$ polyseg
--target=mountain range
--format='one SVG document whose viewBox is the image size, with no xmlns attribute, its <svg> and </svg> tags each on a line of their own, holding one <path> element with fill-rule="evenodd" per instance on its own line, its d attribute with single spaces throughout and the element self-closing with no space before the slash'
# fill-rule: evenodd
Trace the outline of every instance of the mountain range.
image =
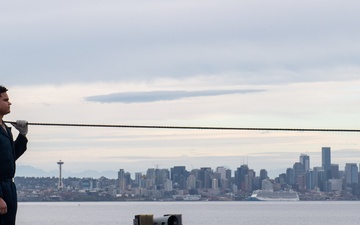
<svg viewBox="0 0 360 225">
<path fill-rule="evenodd" d="M 30 166 L 26 166 L 18 165 L 16 169 L 16 175 L 14 176 L 21 177 L 59 177 L 59 172 L 58 170 L 46 171 Z M 70 171 L 63 170 L 63 178 L 72 177 L 82 178 L 87 177 L 96 178 L 105 177 L 110 179 L 114 179 L 118 176 L 116 171 L 103 171 L 101 172 L 93 170 L 88 170 L 76 173 L 74 173 Z"/>
</svg>

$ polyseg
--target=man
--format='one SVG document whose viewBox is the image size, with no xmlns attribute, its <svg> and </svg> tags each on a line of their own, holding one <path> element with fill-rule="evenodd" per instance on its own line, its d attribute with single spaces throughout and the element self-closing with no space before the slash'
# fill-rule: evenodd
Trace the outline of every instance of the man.
<svg viewBox="0 0 360 225">
<path fill-rule="evenodd" d="M 0 119 L 1 123 L 0 132 L 0 225 L 15 225 L 16 216 L 17 208 L 17 198 L 16 187 L 13 181 L 13 178 L 15 174 L 15 161 L 26 151 L 27 145 L 27 140 L 26 136 L 28 129 L 27 122 L 23 120 L 19 120 L 11 124 L 19 131 L 19 135 L 14 142 L 10 127 L 6 126 L 3 120 L 4 115 L 10 113 L 10 107 L 11 103 L 8 96 L 7 91 L 9 91 L 5 87 L 0 85 Z"/>
</svg>

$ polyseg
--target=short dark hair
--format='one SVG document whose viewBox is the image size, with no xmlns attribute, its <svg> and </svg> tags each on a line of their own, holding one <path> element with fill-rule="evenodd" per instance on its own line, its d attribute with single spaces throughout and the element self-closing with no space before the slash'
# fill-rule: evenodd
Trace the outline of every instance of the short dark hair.
<svg viewBox="0 0 360 225">
<path fill-rule="evenodd" d="M 7 88 L 1 85 L 0 86 L 0 94 L 3 93 L 7 92 L 9 90 Z"/>
</svg>

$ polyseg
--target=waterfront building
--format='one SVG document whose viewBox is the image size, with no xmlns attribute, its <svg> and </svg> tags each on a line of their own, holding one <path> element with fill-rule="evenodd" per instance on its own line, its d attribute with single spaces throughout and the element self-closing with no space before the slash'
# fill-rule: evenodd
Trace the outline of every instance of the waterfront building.
<svg viewBox="0 0 360 225">
<path fill-rule="evenodd" d="M 329 181 L 331 184 L 331 191 L 338 191 L 338 192 L 342 191 L 342 186 L 343 182 L 342 179 L 330 179 Z"/>
<path fill-rule="evenodd" d="M 273 191 L 274 190 L 273 185 L 269 179 L 268 178 L 263 180 L 262 181 L 262 188 L 261 190 L 269 191 Z"/>
<path fill-rule="evenodd" d="M 91 191 L 96 188 L 98 188 L 97 182 L 98 183 L 96 179 L 90 178 L 83 178 L 82 180 L 81 178 L 80 185 L 81 189 L 85 190 L 89 190 Z"/>
</svg>

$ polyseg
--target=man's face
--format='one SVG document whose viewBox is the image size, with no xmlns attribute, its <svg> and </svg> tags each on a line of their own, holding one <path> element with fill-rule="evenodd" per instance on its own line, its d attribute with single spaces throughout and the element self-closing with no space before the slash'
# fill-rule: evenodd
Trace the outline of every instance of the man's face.
<svg viewBox="0 0 360 225">
<path fill-rule="evenodd" d="M 0 96 L 0 116 L 3 116 L 9 113 L 10 113 L 10 109 L 11 101 L 10 103 L 8 95 L 5 91 L 5 93 L 1 93 Z"/>
</svg>

